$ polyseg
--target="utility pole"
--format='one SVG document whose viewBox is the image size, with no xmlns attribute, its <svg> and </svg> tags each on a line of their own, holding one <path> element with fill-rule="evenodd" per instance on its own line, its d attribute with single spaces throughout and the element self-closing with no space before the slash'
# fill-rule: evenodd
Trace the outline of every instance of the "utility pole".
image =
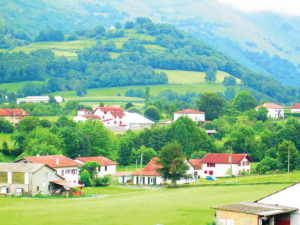
<svg viewBox="0 0 300 225">
<path fill-rule="evenodd" d="M 140 170 L 140 180 L 139 178 L 140 182 L 140 186 L 142 186 L 142 169 L 143 155 L 143 151 L 141 151 L 141 157 Z"/>
<path fill-rule="evenodd" d="M 126 167 L 126 180 L 125 178 L 126 185 L 127 187 L 127 165 Z"/>
<path fill-rule="evenodd" d="M 231 178 L 233 176 L 232 165 L 232 145 L 231 148 L 230 158 L 231 166 Z"/>
<path fill-rule="evenodd" d="M 290 176 L 290 146 L 289 144 L 288 151 L 288 182 L 289 180 L 289 176 L 290 178 L 289 174 Z"/>
<path fill-rule="evenodd" d="M 136 171 L 137 169 L 137 158 L 136 160 Z"/>
</svg>

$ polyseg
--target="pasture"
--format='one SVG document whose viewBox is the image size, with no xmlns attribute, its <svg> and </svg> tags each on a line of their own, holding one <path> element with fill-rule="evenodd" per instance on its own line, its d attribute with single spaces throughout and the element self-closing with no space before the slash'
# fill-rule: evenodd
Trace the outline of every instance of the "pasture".
<svg viewBox="0 0 300 225">
<path fill-rule="evenodd" d="M 186 188 L 182 189 L 167 189 L 139 191 L 125 195 L 117 195 L 103 198 L 87 199 L 63 199 L 59 200 L 39 199 L 5 198 L 0 199 L 1 205 L 6 206 L 1 208 L 0 215 L 2 224 L 53 224 L 98 224 L 100 223 L 108 225 L 133 225 L 137 224 L 150 225 L 158 224 L 169 225 L 197 225 L 212 223 L 215 211 L 209 208 L 212 206 L 245 201 L 252 201 L 281 189 L 288 185 L 280 185 L 271 185 L 219 187 Z M 113 192 L 117 193 L 120 191 L 116 190 Z"/>
<path fill-rule="evenodd" d="M 7 88 L 8 90 L 8 92 L 17 92 L 18 89 L 23 87 L 26 83 L 33 83 L 31 82 L 40 83 L 44 83 L 40 81 L 25 81 L 25 82 L 9 83 L 4 83 L 0 84 L 0 89 L 4 89 Z"/>
<path fill-rule="evenodd" d="M 1 150 L 3 141 L 6 141 L 8 145 L 9 148 L 12 149 L 14 145 L 12 141 L 11 143 L 11 138 L 12 134 L 0 133 L 0 148 Z"/>
</svg>

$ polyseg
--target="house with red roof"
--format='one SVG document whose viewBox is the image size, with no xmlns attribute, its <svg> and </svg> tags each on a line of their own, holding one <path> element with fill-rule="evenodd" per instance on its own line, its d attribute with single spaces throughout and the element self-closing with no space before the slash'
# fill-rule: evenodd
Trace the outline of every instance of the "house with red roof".
<svg viewBox="0 0 300 225">
<path fill-rule="evenodd" d="M 75 117 L 72 119 L 76 122 L 85 122 L 89 119 L 91 118 L 92 120 L 96 120 L 101 121 L 101 118 L 99 116 L 95 115 L 80 115 Z"/>
<path fill-rule="evenodd" d="M 201 159 L 191 159 L 189 160 L 190 164 L 194 167 L 194 178 L 196 179 L 200 178 L 200 176 L 202 168 L 202 164 Z"/>
<path fill-rule="evenodd" d="M 300 113 L 300 103 L 299 103 L 295 104 L 295 105 L 291 107 L 291 113 Z"/>
<path fill-rule="evenodd" d="M 116 173 L 116 166 L 119 164 L 105 157 L 101 156 L 97 156 L 95 157 L 78 157 L 74 160 L 78 163 L 82 165 L 89 161 L 95 161 L 102 166 L 99 166 L 97 169 L 97 173 L 98 177 L 103 177 L 103 176 L 108 174 L 112 174 Z"/>
<path fill-rule="evenodd" d="M 77 116 L 87 115 L 91 115 L 94 113 L 90 110 L 86 109 L 79 109 L 77 112 Z"/>
<path fill-rule="evenodd" d="M 141 176 L 141 182 L 139 181 L 140 175 L 140 169 L 137 170 L 132 174 L 133 178 L 133 184 L 140 184 L 140 183 L 144 185 L 153 185 L 160 184 L 166 182 L 171 183 L 171 181 L 164 181 L 164 180 L 156 170 L 159 168 L 162 168 L 162 166 L 156 163 L 158 159 L 157 157 L 153 157 L 150 161 L 142 171 Z M 193 178 L 194 174 L 194 168 L 186 158 L 185 162 L 189 167 L 188 171 L 185 173 L 191 175 Z M 179 184 L 188 183 L 195 181 L 195 179 L 191 179 L 185 180 L 187 179 L 182 179 L 176 182 Z"/>
<path fill-rule="evenodd" d="M 216 177 L 224 177 L 229 176 L 231 175 L 230 171 L 232 171 L 232 174 L 237 176 L 241 175 L 242 171 L 251 172 L 250 167 L 250 163 L 254 161 L 251 158 L 248 154 L 234 154 L 212 153 L 207 153 L 201 160 L 202 167 L 200 171 L 200 176 L 205 178 L 207 176 L 212 175 Z"/>
<path fill-rule="evenodd" d="M 13 162 L 16 163 L 35 163 L 44 164 L 51 168 L 55 169 L 56 170 L 58 175 L 62 176 L 66 180 L 73 183 L 78 184 L 78 177 L 79 175 L 78 170 L 80 165 L 81 167 L 81 164 L 65 156 L 61 155 L 50 155 L 46 156 L 30 156 L 24 157 Z"/>
<path fill-rule="evenodd" d="M 0 117 L 1 117 L 7 120 L 12 123 L 13 123 L 14 126 L 18 126 L 17 125 L 20 121 L 21 120 L 27 116 L 31 116 L 25 110 L 21 109 L 0 109 Z"/>
<path fill-rule="evenodd" d="M 263 104 L 254 108 L 258 111 L 259 108 L 263 106 L 267 108 L 268 112 L 268 117 L 275 118 L 284 117 L 284 107 L 281 106 L 277 104 L 273 103 L 265 103 Z"/>
<path fill-rule="evenodd" d="M 126 125 L 124 119 L 126 116 L 126 115 L 121 107 L 113 106 L 107 106 L 103 107 L 98 107 L 94 110 L 93 115 L 96 115 L 100 117 L 105 126 L 121 126 Z"/>
<path fill-rule="evenodd" d="M 175 122 L 178 118 L 182 116 L 186 116 L 192 119 L 193 121 L 197 122 L 199 121 L 204 122 L 205 120 L 205 112 L 203 112 L 191 109 L 184 109 L 186 110 L 179 111 L 174 113 L 174 120 Z"/>
</svg>

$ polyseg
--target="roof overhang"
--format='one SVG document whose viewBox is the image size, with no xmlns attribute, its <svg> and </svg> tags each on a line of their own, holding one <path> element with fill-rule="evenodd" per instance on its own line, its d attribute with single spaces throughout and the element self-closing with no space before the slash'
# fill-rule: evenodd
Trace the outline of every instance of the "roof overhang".
<svg viewBox="0 0 300 225">
<path fill-rule="evenodd" d="M 58 180 L 56 181 L 49 181 L 52 183 L 62 186 L 70 188 L 83 187 L 83 185 L 77 184 L 64 180 Z"/>
</svg>

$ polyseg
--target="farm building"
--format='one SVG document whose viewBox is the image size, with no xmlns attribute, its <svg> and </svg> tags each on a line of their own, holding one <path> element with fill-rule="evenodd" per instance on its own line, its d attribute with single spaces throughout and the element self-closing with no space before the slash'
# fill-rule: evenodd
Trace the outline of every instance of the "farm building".
<svg viewBox="0 0 300 225">
<path fill-rule="evenodd" d="M 146 128 L 149 128 L 149 130 L 154 123 L 154 122 L 141 115 L 137 113 L 135 113 L 125 112 L 124 122 L 127 126 L 126 125 L 126 129 L 130 129 L 134 131 L 137 130 L 142 130 Z"/>
<path fill-rule="evenodd" d="M 300 103 L 299 103 L 295 104 L 295 105 L 291 107 L 291 113 L 300 113 Z"/>
<path fill-rule="evenodd" d="M 90 115 L 94 114 L 93 113 L 91 110 L 85 109 L 81 109 L 77 111 L 77 116 Z"/>
<path fill-rule="evenodd" d="M 58 184 L 62 182 L 64 183 L 63 187 L 81 187 L 81 185 L 76 185 L 69 182 L 65 181 L 63 177 L 57 175 L 56 170 L 44 164 L 32 163 L 25 164 L 15 163 L 0 163 L 0 193 L 4 195 L 9 195 L 10 193 L 16 195 L 27 194 L 31 195 L 35 195 L 40 193 L 46 195 L 52 195 L 56 191 L 61 189 L 63 186 Z"/>
<path fill-rule="evenodd" d="M 201 161 L 202 165 L 202 169 L 198 172 L 201 177 L 205 177 L 209 175 L 212 175 L 216 177 L 223 177 L 231 175 L 230 171 L 232 167 L 232 174 L 235 175 L 241 175 L 242 171 L 246 171 L 250 173 L 250 163 L 253 162 L 253 161 L 248 154 L 223 154 L 221 153 L 219 154 L 210 153 L 205 155 L 205 156 Z"/>
<path fill-rule="evenodd" d="M 95 161 L 102 165 L 97 168 L 97 173 L 98 177 L 103 177 L 104 175 L 116 173 L 116 166 L 119 164 L 105 157 L 101 156 L 96 156 L 98 157 L 78 157 L 74 160 L 77 162 L 81 165 L 82 165 L 89 161 Z"/>
<path fill-rule="evenodd" d="M 85 122 L 89 119 L 91 118 L 93 120 L 97 120 L 101 121 L 101 118 L 99 116 L 95 115 L 80 115 L 75 117 L 72 119 L 76 122 Z"/>
<path fill-rule="evenodd" d="M 125 123 L 124 119 L 126 116 L 122 108 L 113 106 L 109 106 L 105 107 L 98 107 L 94 110 L 93 115 L 96 115 L 100 117 L 105 126 L 112 126 L 125 125 Z"/>
<path fill-rule="evenodd" d="M 192 119 L 193 121 L 197 122 L 199 121 L 204 122 L 205 120 L 205 112 L 203 112 L 191 109 L 184 109 L 186 110 L 179 111 L 174 113 L 174 120 L 175 122 L 178 118 L 182 116 L 186 116 Z"/>
<path fill-rule="evenodd" d="M 211 207 L 217 210 L 216 215 L 216 224 L 241 224 L 262 225 L 266 224 L 275 225 L 300 225 L 300 198 L 299 194 L 300 190 L 300 181 L 288 187 L 269 195 L 259 199 L 254 202 L 248 202 L 219 206 Z"/>
<path fill-rule="evenodd" d="M 48 103 L 50 99 L 50 97 L 48 96 L 27 96 L 29 97 L 17 99 L 17 104 L 24 103 L 29 103 L 27 102 L 36 103 L 44 102 Z M 54 99 L 59 103 L 64 102 L 64 98 L 63 98 L 59 96 L 54 96 Z"/>
<path fill-rule="evenodd" d="M 277 104 L 273 103 L 263 103 L 265 104 L 258 106 L 254 108 L 258 111 L 259 108 L 263 106 L 267 108 L 268 112 L 267 116 L 273 118 L 275 118 L 284 117 L 284 107 L 281 106 Z"/>
<path fill-rule="evenodd" d="M 66 181 L 69 181 L 75 184 L 78 184 L 78 168 L 81 164 L 65 156 L 61 155 L 51 155 L 47 156 L 30 156 L 19 159 L 13 162 L 16 163 L 34 163 L 45 164 L 49 167 L 54 169 L 57 171 L 58 175 L 62 176 Z"/>
<path fill-rule="evenodd" d="M 21 120 L 27 116 L 31 116 L 25 110 L 21 109 L 0 109 L 0 117 L 4 118 L 4 119 L 9 121 L 9 122 L 13 123 L 14 126 L 18 126 L 17 125 L 20 121 Z"/>
<path fill-rule="evenodd" d="M 160 165 L 156 164 L 156 162 L 158 159 L 157 157 L 153 157 L 152 159 L 146 166 L 142 171 L 141 182 L 139 182 L 140 173 L 140 169 L 136 170 L 132 175 L 133 175 L 133 184 L 140 184 L 140 183 L 144 185 L 153 185 L 160 184 L 165 182 L 169 182 L 170 183 L 172 181 L 164 181 L 160 174 L 155 170 L 163 167 Z M 189 166 L 189 170 L 185 173 L 191 175 L 193 178 L 194 174 L 194 168 L 190 163 L 189 161 L 185 160 L 185 163 Z M 190 179 L 186 180 L 187 179 L 182 179 L 176 182 L 180 184 L 187 183 L 189 183 L 193 181 L 194 181 L 194 179 Z"/>
</svg>

